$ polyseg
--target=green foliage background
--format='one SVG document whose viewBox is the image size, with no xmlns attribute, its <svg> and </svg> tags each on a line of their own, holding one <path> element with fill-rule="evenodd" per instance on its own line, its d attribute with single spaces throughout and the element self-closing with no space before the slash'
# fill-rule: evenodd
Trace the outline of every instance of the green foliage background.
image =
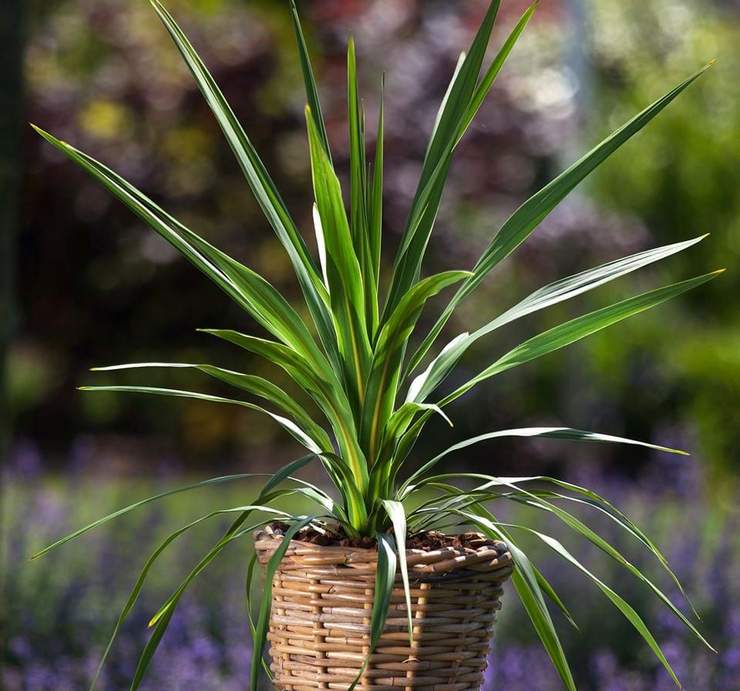
<svg viewBox="0 0 740 691">
<path fill-rule="evenodd" d="M 574 195 L 465 307 L 460 320 L 475 323 L 547 279 L 632 251 L 710 231 L 713 235 L 690 256 L 677 258 L 650 276 L 650 284 L 685 276 L 695 267 L 728 266 L 726 276 L 698 293 L 624 325 L 617 338 L 609 332 L 503 379 L 495 391 L 480 392 L 460 402 L 459 427 L 451 433 L 440 424 L 434 447 L 484 425 L 564 422 L 691 447 L 712 470 L 734 468 L 739 431 L 733 421 L 740 406 L 740 355 L 734 262 L 738 252 L 738 136 L 740 109 L 732 87 L 737 68 L 738 13 L 734 6 L 713 1 L 543 3 L 457 158 L 429 258 L 429 271 L 470 263 L 507 211 L 610 129 L 709 58 L 719 58 L 714 69 Z M 24 138 L 24 193 L 19 237 L 17 319 L 7 363 L 8 395 L 16 438 L 31 438 L 62 463 L 80 435 L 143 461 L 172 454 L 198 466 L 245 456 L 267 465 L 291 452 L 277 443 L 278 429 L 256 422 L 252 414 L 187 403 L 179 406 L 101 395 L 92 400 L 72 390 L 87 381 L 86 366 L 130 359 L 199 359 L 219 348 L 192 333 L 195 326 L 232 324 L 238 316 L 220 295 L 93 185 L 40 145 L 29 129 Z M 296 295 L 286 258 L 266 228 L 190 79 L 143 2 L 63 0 L 27 5 L 26 115 L 107 162 L 121 162 L 122 172 L 194 228 L 273 279 L 280 290 Z M 311 2 L 304 11 L 309 41 L 318 63 L 331 138 L 345 166 L 343 43 L 350 29 L 356 33 L 369 120 L 378 106 L 372 90 L 382 69 L 400 73 L 388 86 L 389 114 L 387 220 L 390 231 L 400 232 L 417 160 L 458 49 L 480 16 L 481 3 L 451 8 L 444 3 L 399 2 L 381 12 L 376 5 Z M 242 117 L 303 229 L 310 229 L 308 158 L 302 131 L 303 96 L 288 17 L 282 2 L 188 1 L 171 3 Z M 531 447 L 522 462 L 563 463 L 563 451 Z M 568 315 L 558 308 L 519 327 L 523 337 Z M 599 451 L 603 460 L 629 467 L 644 460 L 644 455 Z M 521 7 L 504 2 L 502 26 L 511 25 Z M 591 308 L 605 303 L 612 295 L 601 292 L 583 300 Z M 490 359 L 489 344 L 477 350 L 481 362 Z M 218 355 L 226 365 L 234 354 L 225 348 Z"/>
</svg>

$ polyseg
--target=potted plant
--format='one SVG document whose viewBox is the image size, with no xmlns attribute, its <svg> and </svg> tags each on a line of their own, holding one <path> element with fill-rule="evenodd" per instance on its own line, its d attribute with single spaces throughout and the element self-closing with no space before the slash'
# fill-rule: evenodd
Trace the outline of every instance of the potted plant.
<svg viewBox="0 0 740 691">
<path fill-rule="evenodd" d="M 481 327 L 443 342 L 443 330 L 457 306 L 536 229 L 539 223 L 581 181 L 701 75 L 701 69 L 632 118 L 521 205 L 495 233 L 474 267 L 421 277 L 422 264 L 453 155 L 535 7 L 527 9 L 488 67 L 483 63 L 499 3 L 492 1 L 467 52 L 462 54 L 438 113 L 392 271 L 381 280 L 381 243 L 383 220 L 383 116 L 382 97 L 372 164 L 365 143 L 365 121 L 358 93 L 354 43 L 348 42 L 347 85 L 350 157 L 348 210 L 334 168 L 311 63 L 294 2 L 291 11 L 307 98 L 306 119 L 314 195 L 313 219 L 318 262 L 301 235 L 250 140 L 190 42 L 159 0 L 150 2 L 186 62 L 235 155 L 247 181 L 294 267 L 312 323 L 308 325 L 268 280 L 208 243 L 103 164 L 41 129 L 40 135 L 87 171 L 214 282 L 263 327 L 268 337 L 211 329 L 204 331 L 282 367 L 312 407 L 264 378 L 207 364 L 141 363 L 98 368 L 105 371 L 155 367 L 192 368 L 250 395 L 250 401 L 189 391 L 137 386 L 82 387 L 87 390 L 125 391 L 187 398 L 244 406 L 268 415 L 308 451 L 270 477 L 255 500 L 244 506 L 218 508 L 173 532 L 148 558 L 119 617 L 101 665 L 156 560 L 174 539 L 211 517 L 233 515 L 231 527 L 183 580 L 151 620 L 152 634 L 142 653 L 130 689 L 138 688 L 184 591 L 230 542 L 255 534 L 256 552 L 247 572 L 248 594 L 259 562 L 265 566 L 265 587 L 257 615 L 250 619 L 254 645 L 250 687 L 255 689 L 262 665 L 278 689 L 344 688 L 475 689 L 480 686 L 502 584 L 508 577 L 566 688 L 576 688 L 548 608 L 553 606 L 573 622 L 564 603 L 518 542 L 522 534 L 533 536 L 585 575 L 629 621 L 678 684 L 662 650 L 634 608 L 588 570 L 559 541 L 527 526 L 505 524 L 492 511 L 497 502 L 515 502 L 549 514 L 600 549 L 644 583 L 688 629 L 709 646 L 690 619 L 622 553 L 566 508 L 574 502 L 600 511 L 643 545 L 681 588 L 661 551 L 634 523 L 604 498 L 589 489 L 551 477 L 503 477 L 481 473 L 439 473 L 437 463 L 471 445 L 502 437 L 534 437 L 638 445 L 671 453 L 685 452 L 638 441 L 559 426 L 491 431 L 460 442 L 414 467 L 408 460 L 427 422 L 447 419 L 446 406 L 477 385 L 502 372 L 545 355 L 713 279 L 717 271 L 645 292 L 557 325 L 511 349 L 465 383 L 440 395 L 437 390 L 475 341 L 524 316 L 569 299 L 695 245 L 700 237 L 645 251 L 580 272 L 540 288 Z M 214 478 L 165 492 L 122 508 L 49 545 L 40 555 L 126 513 L 172 494 L 256 476 L 241 474 Z M 427 299 L 454 285 L 456 290 L 429 333 L 414 333 Z M 309 515 L 292 515 L 272 505 L 287 496 L 302 496 L 317 507 Z M 311 462 L 322 465 L 333 491 L 295 477 Z M 269 640 L 271 665 L 260 654 Z M 411 335 L 422 337 L 412 349 Z"/>
</svg>

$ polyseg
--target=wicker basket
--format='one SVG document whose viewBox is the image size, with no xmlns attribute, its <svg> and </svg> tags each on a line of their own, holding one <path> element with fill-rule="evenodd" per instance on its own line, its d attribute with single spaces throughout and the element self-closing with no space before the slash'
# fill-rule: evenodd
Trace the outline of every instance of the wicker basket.
<svg viewBox="0 0 740 691">
<path fill-rule="evenodd" d="M 407 551 L 413 611 L 413 641 L 410 646 L 403 584 L 397 579 L 385 630 L 357 688 L 375 691 L 451 691 L 478 690 L 482 684 L 488 650 L 504 582 L 512 571 L 512 558 L 504 543 L 491 541 L 478 534 L 466 534 L 463 547 L 448 547 L 433 551 L 413 550 Z M 316 689 L 346 689 L 354 681 L 369 652 L 369 625 L 373 598 L 377 550 L 335 546 L 321 546 L 293 540 L 274 577 L 269 638 L 274 687 L 282 691 L 312 691 Z M 259 562 L 265 564 L 283 538 L 269 527 L 255 534 Z"/>
</svg>

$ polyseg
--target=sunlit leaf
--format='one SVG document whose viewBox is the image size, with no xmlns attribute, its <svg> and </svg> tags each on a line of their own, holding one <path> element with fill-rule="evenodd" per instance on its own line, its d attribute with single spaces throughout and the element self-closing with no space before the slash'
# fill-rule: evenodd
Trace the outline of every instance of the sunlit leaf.
<svg viewBox="0 0 740 691">
<path fill-rule="evenodd" d="M 420 362 L 460 302 L 472 292 L 498 263 L 507 257 L 536 229 L 539 224 L 579 183 L 657 115 L 705 71 L 706 66 L 639 113 L 564 171 L 520 206 L 501 227 L 473 268 L 473 275 L 461 286 L 415 354 L 409 370 L 413 370 Z"/>
</svg>

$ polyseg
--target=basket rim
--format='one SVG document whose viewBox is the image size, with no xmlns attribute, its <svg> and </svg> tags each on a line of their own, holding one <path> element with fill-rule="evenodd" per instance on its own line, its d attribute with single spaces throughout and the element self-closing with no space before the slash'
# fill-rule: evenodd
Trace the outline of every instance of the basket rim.
<svg viewBox="0 0 740 691">
<path fill-rule="evenodd" d="M 407 567 L 416 574 L 441 575 L 452 572 L 472 571 L 477 573 L 496 572 L 510 572 L 513 565 L 512 556 L 506 542 L 489 538 L 478 532 L 462 533 L 482 543 L 478 547 L 450 546 L 432 549 L 411 548 L 406 550 Z M 342 566 L 374 571 L 377 564 L 377 548 L 336 545 L 323 545 L 292 539 L 283 558 L 283 562 L 294 562 L 296 566 Z M 254 532 L 254 541 L 259 561 L 265 564 L 284 537 L 269 524 Z"/>
</svg>

